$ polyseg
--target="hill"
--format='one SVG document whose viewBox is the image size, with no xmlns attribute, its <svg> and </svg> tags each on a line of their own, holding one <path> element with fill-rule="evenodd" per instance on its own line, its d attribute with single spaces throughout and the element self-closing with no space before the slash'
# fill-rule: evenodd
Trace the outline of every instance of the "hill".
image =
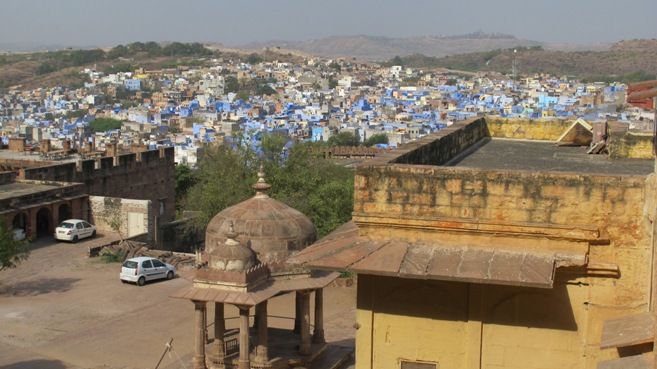
<svg viewBox="0 0 657 369">
<path fill-rule="evenodd" d="M 438 58 L 420 54 L 391 59 L 385 65 L 400 64 L 407 66 L 422 68 L 444 68 L 468 71 L 493 71 L 507 74 L 511 73 L 513 58 L 517 59 L 518 74 L 537 73 L 548 73 L 556 75 L 567 75 L 597 81 L 610 81 L 617 80 L 627 82 L 649 79 L 654 79 L 657 74 L 657 39 L 650 40 L 637 40 L 623 41 L 613 44 L 607 51 L 569 51 L 547 50 L 540 46 L 502 49 L 483 52 L 461 54 L 442 57 Z"/>
<path fill-rule="evenodd" d="M 271 50 L 255 54 L 251 54 L 237 50 L 224 50 L 215 45 L 205 45 L 198 43 L 183 43 L 175 42 L 164 44 L 153 42 L 136 42 L 105 49 L 66 49 L 54 51 L 25 53 L 8 53 L 0 54 L 0 90 L 13 86 L 20 85 L 24 88 L 51 87 L 57 85 L 66 85 L 70 87 L 82 86 L 88 79 L 87 75 L 79 73 L 82 69 L 92 67 L 99 71 L 109 73 L 133 71 L 140 67 L 147 69 L 172 68 L 183 65 L 188 66 L 207 65 L 214 58 L 223 57 L 248 61 L 272 60 L 291 61 L 300 61 L 299 56 L 284 54 Z"/>
<path fill-rule="evenodd" d="M 436 57 L 442 57 L 447 55 L 486 51 L 497 49 L 502 49 L 520 46 L 535 46 L 542 45 L 538 42 L 518 39 L 512 36 L 503 34 L 490 34 L 478 32 L 471 34 L 447 37 L 439 36 L 432 36 L 396 38 L 360 35 L 352 36 L 338 36 L 302 41 L 273 41 L 249 44 L 241 47 L 245 49 L 280 48 L 299 51 L 310 54 L 327 57 L 353 57 L 366 60 L 386 60 L 398 55 L 403 56 L 415 54 L 421 54 Z"/>
</svg>

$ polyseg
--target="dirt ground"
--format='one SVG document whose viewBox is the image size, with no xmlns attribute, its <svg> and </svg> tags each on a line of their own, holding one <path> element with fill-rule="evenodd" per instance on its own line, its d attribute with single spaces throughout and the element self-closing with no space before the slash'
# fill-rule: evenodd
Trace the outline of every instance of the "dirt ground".
<svg viewBox="0 0 657 369">
<path fill-rule="evenodd" d="M 169 281 L 150 283 L 143 287 L 120 283 L 118 276 L 121 265 L 117 263 L 107 264 L 96 258 L 90 259 L 86 257 L 88 247 L 104 242 L 108 239 L 98 238 L 73 244 L 44 240 L 37 242 L 29 258 L 15 269 L 0 272 L 0 369 L 131 369 L 154 368 L 163 352 L 166 342 L 173 338 L 174 352 L 164 358 L 161 368 L 191 368 L 190 358 L 193 350 L 193 304 L 188 301 L 169 298 L 172 293 L 189 285 L 190 281 L 182 277 Z M 353 347 L 355 313 L 355 289 L 333 287 L 325 289 L 325 325 L 327 341 Z M 291 329 L 293 325 L 294 297 L 289 294 L 271 300 L 268 307 L 270 326 Z M 237 309 L 226 307 L 227 328 L 237 328 Z M 177 358 L 184 358 L 184 367 Z M 212 314 L 211 309 L 208 316 L 210 322 Z"/>
</svg>

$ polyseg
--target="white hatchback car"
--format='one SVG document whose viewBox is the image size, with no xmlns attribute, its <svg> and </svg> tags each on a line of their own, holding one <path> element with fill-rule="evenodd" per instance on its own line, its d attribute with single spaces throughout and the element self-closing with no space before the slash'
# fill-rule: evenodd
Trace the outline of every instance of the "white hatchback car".
<svg viewBox="0 0 657 369">
<path fill-rule="evenodd" d="M 144 285 L 146 281 L 158 279 L 173 279 L 175 276 L 175 269 L 172 265 L 164 263 L 156 258 L 146 257 L 135 257 L 127 260 L 123 263 L 120 274 L 120 278 L 122 282 L 131 282 L 136 283 L 140 286 Z"/>
<path fill-rule="evenodd" d="M 94 237 L 96 234 L 96 227 L 83 220 L 77 219 L 70 219 L 62 222 L 55 230 L 54 234 L 54 238 L 58 240 L 76 242 L 81 239 L 88 237 Z"/>
</svg>

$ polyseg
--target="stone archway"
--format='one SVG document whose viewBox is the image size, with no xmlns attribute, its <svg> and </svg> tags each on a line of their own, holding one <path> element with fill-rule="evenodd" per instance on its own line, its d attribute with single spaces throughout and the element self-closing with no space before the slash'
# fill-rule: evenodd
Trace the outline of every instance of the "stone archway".
<svg viewBox="0 0 657 369">
<path fill-rule="evenodd" d="M 51 235 L 52 229 L 52 215 L 50 209 L 46 208 L 42 208 L 37 211 L 36 217 L 36 231 L 37 237 L 43 237 Z"/>
<path fill-rule="evenodd" d="M 15 215 L 12 221 L 12 229 L 21 229 L 25 232 L 27 232 L 27 216 L 25 213 L 21 212 Z"/>
<path fill-rule="evenodd" d="M 60 223 L 71 218 L 71 209 L 69 205 L 67 204 L 61 204 L 58 208 L 58 223 Z"/>
</svg>

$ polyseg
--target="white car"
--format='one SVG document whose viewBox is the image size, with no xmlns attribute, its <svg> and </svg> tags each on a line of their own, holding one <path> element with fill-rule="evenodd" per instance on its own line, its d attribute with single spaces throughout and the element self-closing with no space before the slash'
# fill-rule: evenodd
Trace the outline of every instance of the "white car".
<svg viewBox="0 0 657 369">
<path fill-rule="evenodd" d="M 90 237 L 94 237 L 96 234 L 96 227 L 83 220 L 77 219 L 70 219 L 64 221 L 55 229 L 54 238 L 58 240 L 76 242 L 80 239 Z"/>
<path fill-rule="evenodd" d="M 175 268 L 171 265 L 163 262 L 155 258 L 147 257 L 135 257 L 127 260 L 123 263 L 120 274 L 120 280 L 123 282 L 131 282 L 136 283 L 140 286 L 144 285 L 146 281 L 158 279 L 173 279 L 175 276 Z"/>
</svg>

